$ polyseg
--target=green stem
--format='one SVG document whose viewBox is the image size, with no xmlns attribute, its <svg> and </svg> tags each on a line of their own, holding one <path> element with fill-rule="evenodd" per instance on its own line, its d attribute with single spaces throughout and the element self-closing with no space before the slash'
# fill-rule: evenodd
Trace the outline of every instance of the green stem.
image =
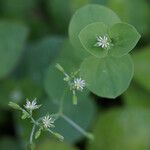
<svg viewBox="0 0 150 150">
<path fill-rule="evenodd" d="M 63 107 L 64 99 L 66 91 L 65 89 L 60 100 L 60 104 L 58 114 L 62 114 L 63 112 Z"/>
<path fill-rule="evenodd" d="M 34 124 L 31 132 L 30 139 L 30 143 L 32 146 L 33 142 L 33 137 L 35 130 L 35 126 L 37 125 Z"/>
<path fill-rule="evenodd" d="M 48 129 L 46 130 L 49 131 L 53 136 L 54 134 L 54 132 L 52 130 Z"/>
<path fill-rule="evenodd" d="M 61 117 L 73 127 L 82 134 L 86 137 L 91 140 L 93 140 L 93 135 L 87 132 L 77 124 L 72 120 L 68 117 L 66 115 L 62 114 Z"/>
<path fill-rule="evenodd" d="M 37 120 L 36 122 L 32 116 L 31 115 L 30 118 L 33 123 L 33 124 L 38 126 L 39 124 Z"/>
</svg>

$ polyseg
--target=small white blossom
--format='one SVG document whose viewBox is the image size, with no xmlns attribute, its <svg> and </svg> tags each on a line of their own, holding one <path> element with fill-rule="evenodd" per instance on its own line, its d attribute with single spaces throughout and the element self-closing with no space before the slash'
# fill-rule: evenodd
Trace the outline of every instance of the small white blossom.
<svg viewBox="0 0 150 150">
<path fill-rule="evenodd" d="M 55 120 L 56 119 L 48 115 L 46 116 L 42 119 L 43 124 L 45 128 L 55 127 L 53 124 Z"/>
<path fill-rule="evenodd" d="M 27 99 L 25 107 L 26 109 L 31 110 L 37 109 L 42 105 L 37 105 L 36 99 L 35 98 L 32 102 Z"/>
<path fill-rule="evenodd" d="M 74 78 L 74 87 L 78 90 L 82 91 L 85 86 L 85 81 L 80 78 L 76 78 L 75 80 Z"/>
<path fill-rule="evenodd" d="M 98 36 L 96 37 L 97 41 L 97 43 L 93 46 L 103 47 L 101 48 L 105 49 L 109 48 L 110 44 L 107 36 L 101 37 L 102 36 Z"/>
</svg>

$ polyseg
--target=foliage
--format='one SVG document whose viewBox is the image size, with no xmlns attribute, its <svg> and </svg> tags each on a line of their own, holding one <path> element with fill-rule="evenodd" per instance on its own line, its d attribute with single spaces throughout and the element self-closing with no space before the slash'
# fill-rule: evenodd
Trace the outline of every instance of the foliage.
<svg viewBox="0 0 150 150">
<path fill-rule="evenodd" d="M 73 150 L 77 149 L 94 150 L 100 149 L 107 150 L 129 149 L 149 150 L 149 103 L 150 96 L 149 63 L 150 57 L 149 38 L 150 32 L 149 1 L 143 0 L 49 0 L 1 0 L 0 3 L 0 94 L 0 145 L 1 149 L 13 149 L 17 150 L 36 149 L 60 149 Z M 33 99 L 37 96 L 38 103 L 43 105 L 40 107 Z M 19 111 L 12 111 L 8 104 L 14 109 Z M 61 142 L 57 139 L 63 139 L 63 136 L 65 141 Z M 117 105 L 118 109 L 113 107 Z M 22 114 L 22 119 L 19 115 Z M 142 36 L 140 40 L 140 33 Z"/>
</svg>

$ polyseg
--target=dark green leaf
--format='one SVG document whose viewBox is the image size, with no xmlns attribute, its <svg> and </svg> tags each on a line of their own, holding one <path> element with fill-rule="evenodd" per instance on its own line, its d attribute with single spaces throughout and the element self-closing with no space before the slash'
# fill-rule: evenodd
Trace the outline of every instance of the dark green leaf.
<svg viewBox="0 0 150 150">
<path fill-rule="evenodd" d="M 150 111 L 145 109 L 141 109 L 133 108 L 131 109 L 114 109 L 104 113 L 105 114 L 101 115 L 94 128 L 93 133 L 95 137 L 95 140 L 88 145 L 88 150 L 149 150 L 150 144 L 149 140 L 150 138 L 150 129 L 149 131 L 150 123 Z"/>
<path fill-rule="evenodd" d="M 20 58 L 23 51 L 24 46 L 27 36 L 28 31 L 26 27 L 22 25 L 16 23 L 0 21 L 0 61 L 1 59 L 0 68 L 0 78 L 2 78 L 9 74 L 14 68 L 17 64 Z"/>
<path fill-rule="evenodd" d="M 133 59 L 135 64 L 135 79 L 138 83 L 149 91 L 150 91 L 150 47 L 145 48 L 141 49 L 142 50 L 138 52 L 133 55 Z"/>
</svg>

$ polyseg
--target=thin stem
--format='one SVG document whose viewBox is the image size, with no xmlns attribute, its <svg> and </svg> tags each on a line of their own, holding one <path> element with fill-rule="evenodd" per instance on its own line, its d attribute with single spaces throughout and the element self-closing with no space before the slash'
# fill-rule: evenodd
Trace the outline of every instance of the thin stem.
<svg viewBox="0 0 150 150">
<path fill-rule="evenodd" d="M 73 79 L 80 71 L 80 69 L 77 70 L 77 72 L 76 70 L 72 76 Z"/>
<path fill-rule="evenodd" d="M 66 115 L 62 114 L 61 117 L 73 127 L 82 134 L 89 139 L 93 140 L 94 136 L 93 138 L 93 135 L 87 132 L 77 124 L 72 120 L 68 117 Z"/>
<path fill-rule="evenodd" d="M 53 136 L 54 134 L 54 132 L 52 130 L 48 129 L 46 130 L 49 131 Z"/>
<path fill-rule="evenodd" d="M 63 112 L 63 107 L 64 99 L 66 91 L 65 89 L 60 100 L 60 104 L 58 114 L 62 114 Z"/>
<path fill-rule="evenodd" d="M 33 137 L 35 130 L 35 126 L 37 125 L 34 124 L 31 132 L 30 139 L 30 143 L 32 146 L 33 142 Z"/>
<path fill-rule="evenodd" d="M 36 124 L 36 122 L 33 117 L 30 116 L 31 119 L 34 124 Z"/>
</svg>

